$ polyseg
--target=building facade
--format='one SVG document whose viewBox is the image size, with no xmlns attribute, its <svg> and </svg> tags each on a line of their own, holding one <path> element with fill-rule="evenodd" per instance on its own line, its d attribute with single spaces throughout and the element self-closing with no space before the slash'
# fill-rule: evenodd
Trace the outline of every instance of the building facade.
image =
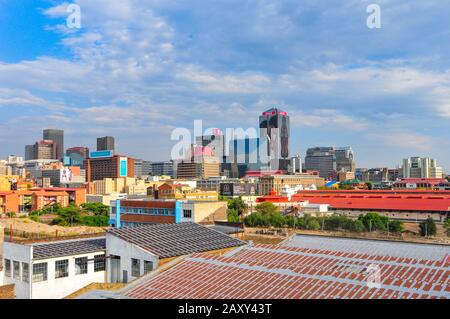
<svg viewBox="0 0 450 319">
<path fill-rule="evenodd" d="M 105 178 L 134 177 L 135 176 L 134 169 L 134 159 L 126 156 L 116 155 L 112 155 L 112 152 L 110 152 L 104 156 L 99 156 L 95 155 L 93 158 L 93 153 L 92 151 L 89 159 L 85 160 L 84 165 L 86 169 L 86 176 L 88 182 L 99 180 L 103 180 Z M 95 154 L 102 154 L 104 153 L 99 153 L 95 152 Z"/>
<path fill-rule="evenodd" d="M 56 159 L 60 160 L 63 158 L 65 150 L 64 149 L 64 131 L 59 129 L 44 129 L 43 132 L 43 139 L 46 140 L 50 140 L 54 142 L 55 146 L 55 153 L 53 158 Z M 36 157 L 39 158 L 43 158 L 41 157 Z"/>
<path fill-rule="evenodd" d="M 318 171 L 320 176 L 321 177 L 327 179 L 332 178 L 337 169 L 337 162 L 335 153 L 333 147 L 316 147 L 312 148 L 308 148 L 305 159 L 305 169 L 312 171 Z"/>
<path fill-rule="evenodd" d="M 97 151 L 104 151 L 109 150 L 114 152 L 115 150 L 115 142 L 114 137 L 110 136 L 104 136 L 106 137 L 101 137 L 97 138 Z"/>
<path fill-rule="evenodd" d="M 443 171 L 441 167 L 437 166 L 437 162 L 436 159 L 426 157 L 420 158 L 422 157 L 411 157 L 403 160 L 402 171 L 402 178 L 443 178 Z"/>
<path fill-rule="evenodd" d="M 290 140 L 290 119 L 287 113 L 277 108 L 272 108 L 262 113 L 262 114 L 259 118 L 260 138 L 262 142 L 267 148 L 264 152 L 265 156 L 267 155 L 268 161 L 267 165 L 269 169 L 276 170 L 280 169 L 281 170 L 288 171 L 289 162 Z"/>
<path fill-rule="evenodd" d="M 322 177 L 306 174 L 299 174 L 295 175 L 274 175 L 260 176 L 258 184 L 259 195 L 267 195 L 272 192 L 276 192 L 276 194 L 280 194 L 284 186 L 288 185 L 287 186 L 291 188 L 295 188 L 299 187 L 306 188 L 316 188 L 321 187 L 325 185 L 325 181 Z"/>
</svg>

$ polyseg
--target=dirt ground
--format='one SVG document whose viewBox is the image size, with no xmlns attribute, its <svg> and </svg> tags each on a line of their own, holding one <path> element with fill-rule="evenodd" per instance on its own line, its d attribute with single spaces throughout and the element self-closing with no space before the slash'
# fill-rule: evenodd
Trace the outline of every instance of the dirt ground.
<svg viewBox="0 0 450 319">
<path fill-rule="evenodd" d="M 0 221 L 0 226 L 9 229 L 11 225 L 13 230 L 25 232 L 36 233 L 48 234 L 50 236 L 54 236 L 58 230 L 58 235 L 64 236 L 97 233 L 105 231 L 106 227 L 98 227 L 80 226 L 68 227 L 53 225 L 49 225 L 32 221 L 32 220 L 25 218 L 2 218 Z"/>
</svg>

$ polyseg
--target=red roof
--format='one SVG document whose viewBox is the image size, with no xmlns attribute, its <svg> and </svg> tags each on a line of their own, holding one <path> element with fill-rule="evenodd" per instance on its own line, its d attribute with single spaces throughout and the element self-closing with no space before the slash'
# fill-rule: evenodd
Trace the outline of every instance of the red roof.
<svg viewBox="0 0 450 319">
<path fill-rule="evenodd" d="M 350 209 L 373 210 L 413 211 L 425 211 L 430 212 L 435 211 L 439 212 L 450 211 L 450 191 L 411 191 L 407 190 L 379 191 L 373 191 L 355 190 L 351 191 L 339 190 L 322 191 L 302 191 L 292 196 L 292 200 L 298 201 L 307 200 L 313 204 L 328 204 L 335 209 Z"/>
<path fill-rule="evenodd" d="M 258 177 L 272 175 L 282 175 L 285 173 L 281 170 L 271 170 L 257 171 L 253 171 L 249 170 L 248 172 L 247 170 L 245 177 Z"/>
<path fill-rule="evenodd" d="M 379 250 L 378 253 L 370 249 L 364 253 L 354 249 L 341 248 L 336 250 L 301 247 L 286 247 L 279 245 L 257 245 L 252 247 L 246 247 L 230 256 L 216 256 L 209 254 L 195 254 L 157 276 L 153 276 L 124 292 L 125 296 L 138 299 L 313 299 L 331 299 L 335 298 L 364 299 L 405 299 L 446 298 L 450 289 L 448 278 L 450 273 L 448 260 L 438 259 L 421 259 L 411 252 L 407 257 L 397 256 L 390 251 Z M 376 275 L 370 276 L 370 270 L 380 272 L 379 279 Z M 368 285 L 378 281 L 379 287 Z M 402 244 L 398 244 L 399 249 L 403 248 Z M 366 242 L 360 241 L 359 246 Z"/>
</svg>

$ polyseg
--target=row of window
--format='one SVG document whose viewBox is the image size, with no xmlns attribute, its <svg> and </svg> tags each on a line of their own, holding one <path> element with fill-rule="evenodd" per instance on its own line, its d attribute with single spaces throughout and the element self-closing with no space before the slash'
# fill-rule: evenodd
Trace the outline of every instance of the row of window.
<svg viewBox="0 0 450 319">
<path fill-rule="evenodd" d="M 140 260 L 138 259 L 132 258 L 131 261 L 131 270 L 132 274 L 130 274 L 134 277 L 139 277 L 141 276 L 140 267 Z M 153 270 L 153 262 L 145 260 L 143 260 L 144 271 L 144 275 L 148 273 Z"/>
<path fill-rule="evenodd" d="M 19 261 L 12 261 L 12 273 L 11 270 L 11 261 L 8 259 L 4 259 L 5 273 L 5 277 L 12 277 L 17 280 L 21 280 L 25 282 L 29 282 L 29 264 L 24 262 L 20 263 Z M 22 277 L 21 274 L 20 269 L 22 263 Z"/>
<path fill-rule="evenodd" d="M 26 282 L 29 282 L 29 264 L 22 262 L 22 263 L 12 260 L 12 278 Z M 46 281 L 48 277 L 48 262 L 33 263 L 32 281 L 37 282 Z M 55 279 L 67 277 L 69 276 L 69 272 L 68 268 L 69 264 L 69 259 L 59 260 L 55 261 Z M 75 258 L 75 275 L 88 274 L 88 257 Z M 94 258 L 94 272 L 105 271 L 105 255 L 96 255 Z M 11 277 L 11 260 L 4 258 L 5 270 L 5 277 Z M 22 264 L 22 272 L 20 270 L 20 264 Z M 20 273 L 22 273 L 21 277 Z"/>
<path fill-rule="evenodd" d="M 155 215 L 169 216 L 173 216 L 174 214 L 173 210 L 172 209 L 162 208 L 127 208 L 129 207 L 125 208 L 123 213 L 136 214 Z"/>
</svg>

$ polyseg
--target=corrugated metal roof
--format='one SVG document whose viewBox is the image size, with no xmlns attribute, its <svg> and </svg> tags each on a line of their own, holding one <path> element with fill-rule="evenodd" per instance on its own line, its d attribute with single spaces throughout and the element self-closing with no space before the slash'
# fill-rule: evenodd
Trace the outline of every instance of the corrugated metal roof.
<svg viewBox="0 0 450 319">
<path fill-rule="evenodd" d="M 204 226 L 194 223 L 187 222 L 185 223 L 171 224 L 141 225 L 109 230 L 108 233 L 118 237 L 156 255 L 160 258 L 165 258 L 221 249 L 243 245 L 245 242 Z"/>
<path fill-rule="evenodd" d="M 39 243 L 33 244 L 33 259 L 43 259 L 59 257 L 75 255 L 88 253 L 100 251 L 104 251 L 106 248 L 106 243 L 105 236 L 101 238 L 89 239 L 79 239 L 63 241 L 43 243 Z"/>
<path fill-rule="evenodd" d="M 327 249 L 322 237 L 312 237 L 308 242 L 304 240 L 295 240 L 294 247 L 287 245 L 259 245 L 244 248 L 234 254 L 223 256 L 214 256 L 207 254 L 197 254 L 143 283 L 124 292 L 127 297 L 143 299 L 309 299 L 401 299 L 450 298 L 450 261 L 448 257 L 450 247 L 442 247 L 443 251 L 431 252 L 431 259 L 425 259 L 414 253 L 413 247 L 405 249 L 404 255 L 400 256 L 392 251 L 389 242 L 386 253 L 382 254 L 381 246 L 374 250 L 368 246 L 366 251 L 361 250 L 367 242 L 359 240 L 348 240 L 344 246 L 338 241 L 334 244 L 331 239 L 325 243 L 332 244 L 332 249 Z M 369 271 L 373 266 L 380 270 L 379 287 L 373 286 L 373 274 Z M 433 247 L 432 245 L 417 245 L 420 251 Z M 403 249 L 400 243 L 398 250 Z"/>
</svg>

